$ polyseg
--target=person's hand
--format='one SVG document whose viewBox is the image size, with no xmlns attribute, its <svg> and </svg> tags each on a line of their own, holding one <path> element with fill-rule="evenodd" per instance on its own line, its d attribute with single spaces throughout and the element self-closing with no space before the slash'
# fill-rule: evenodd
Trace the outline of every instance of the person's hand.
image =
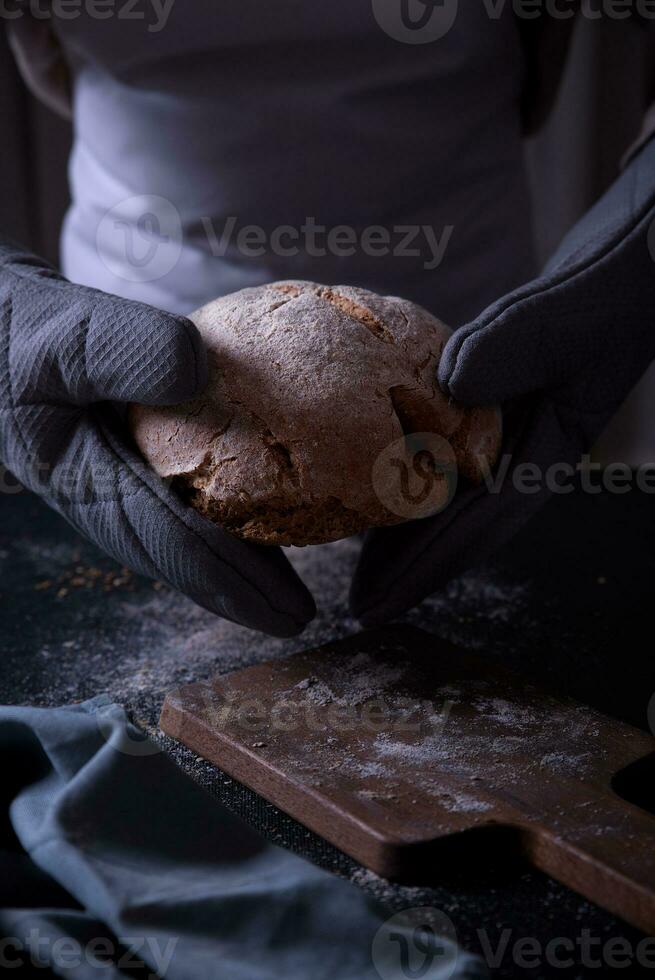
<svg viewBox="0 0 655 980">
<path fill-rule="evenodd" d="M 207 380 L 206 352 L 196 328 L 188 319 L 71 283 L 20 247 L 0 242 L 0 458 L 23 485 L 39 494 L 77 529 L 121 563 L 142 574 L 164 580 L 206 608 L 226 618 L 273 635 L 286 636 L 298 633 L 314 615 L 314 601 L 279 549 L 255 547 L 214 526 L 184 504 L 147 466 L 132 446 L 122 421 L 120 403 L 135 401 L 152 405 L 178 404 L 199 394 Z"/>
<path fill-rule="evenodd" d="M 368 533 L 351 588 L 351 610 L 366 625 L 376 625 L 399 615 L 444 585 L 451 577 L 488 558 L 549 498 L 548 480 L 563 480 L 594 441 L 655 356 L 655 138 L 632 161 L 609 191 L 568 235 L 540 277 L 493 304 L 472 323 L 455 332 L 445 348 L 439 368 L 439 384 L 454 398 L 467 405 L 505 403 L 505 438 L 502 461 L 486 483 L 460 490 L 443 513 L 420 521 Z"/>
</svg>

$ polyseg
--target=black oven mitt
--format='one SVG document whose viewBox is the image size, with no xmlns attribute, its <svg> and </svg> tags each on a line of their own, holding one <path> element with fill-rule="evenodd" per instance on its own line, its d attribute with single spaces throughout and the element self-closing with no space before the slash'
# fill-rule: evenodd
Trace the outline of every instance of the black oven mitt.
<svg viewBox="0 0 655 980">
<path fill-rule="evenodd" d="M 134 449 L 124 424 L 124 405 L 131 401 L 154 405 L 177 404 L 198 395 L 207 380 L 206 356 L 200 336 L 190 320 L 69 282 L 43 262 L 14 244 L 0 241 L 0 458 L 21 483 L 41 496 L 80 532 L 117 560 L 141 574 L 162 579 L 204 607 L 228 619 L 274 635 L 287 636 L 300 632 L 314 613 L 314 601 L 279 549 L 258 547 L 241 541 L 205 520 L 187 506 L 149 468 Z"/>
<path fill-rule="evenodd" d="M 487 484 L 460 490 L 442 514 L 368 534 L 350 592 L 353 612 L 367 626 L 393 619 L 444 585 L 449 579 L 492 555 L 551 495 L 542 478 L 536 492 L 523 492 L 513 483 L 518 465 L 535 463 L 543 477 L 552 464 L 575 465 L 592 444 L 655 356 L 655 140 L 651 140 L 632 160 L 609 190 L 572 230 L 540 276 L 494 303 L 471 323 L 456 331 L 446 346 L 438 370 L 442 389 L 467 406 L 504 403 L 506 436 L 503 451 L 506 455 L 495 475 L 501 482 L 491 492 Z M 566 472 L 550 473 L 560 481 Z"/>
</svg>

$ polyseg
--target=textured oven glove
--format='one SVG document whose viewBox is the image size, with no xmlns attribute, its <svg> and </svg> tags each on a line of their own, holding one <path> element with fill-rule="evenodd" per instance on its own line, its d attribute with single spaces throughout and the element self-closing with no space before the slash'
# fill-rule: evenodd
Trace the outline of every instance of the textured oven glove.
<svg viewBox="0 0 655 980">
<path fill-rule="evenodd" d="M 655 356 L 655 140 L 651 140 L 626 168 L 611 188 L 565 239 L 541 276 L 494 303 L 471 323 L 458 330 L 446 345 L 438 371 L 441 388 L 466 405 L 504 403 L 506 436 L 503 451 L 506 455 L 492 476 L 502 480 L 500 491 L 489 491 L 487 484 L 460 490 L 447 508 L 435 517 L 369 533 L 364 545 L 351 590 L 352 611 L 364 624 L 372 626 L 396 617 L 444 585 L 451 577 L 484 560 L 506 542 L 550 495 L 542 479 L 539 492 L 521 493 L 512 482 L 521 463 L 536 464 L 542 475 L 555 463 L 575 465 L 584 451 L 588 449 Z"/>
<path fill-rule="evenodd" d="M 82 533 L 118 561 L 140 573 L 162 579 L 208 609 L 228 619 L 274 635 L 287 636 L 299 632 L 314 613 L 314 602 L 279 549 L 256 547 L 239 540 L 209 523 L 188 507 L 148 467 L 133 448 L 123 423 L 120 403 L 135 401 L 153 405 L 176 404 L 197 395 L 208 379 L 205 352 L 197 330 L 189 320 L 69 282 L 43 262 L 11 243 L 0 241 L 0 458 L 23 484 L 40 495 Z"/>
</svg>

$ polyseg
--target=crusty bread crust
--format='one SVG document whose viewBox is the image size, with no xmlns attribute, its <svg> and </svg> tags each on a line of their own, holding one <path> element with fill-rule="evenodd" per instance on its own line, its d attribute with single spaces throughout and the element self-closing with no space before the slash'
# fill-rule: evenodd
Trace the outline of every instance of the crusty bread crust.
<svg viewBox="0 0 655 980">
<path fill-rule="evenodd" d="M 397 523 L 402 519 L 385 506 L 385 491 L 372 481 L 374 463 L 391 443 L 412 432 L 435 432 L 451 443 L 459 470 L 468 480 L 479 481 L 484 465 L 493 465 L 500 449 L 500 416 L 496 408 L 465 409 L 449 400 L 436 385 L 436 368 L 450 329 L 426 311 L 412 302 L 348 286 L 328 287 L 299 280 L 246 289 L 213 301 L 191 315 L 206 344 L 210 363 L 210 382 L 201 397 L 176 407 L 130 406 L 129 421 L 138 448 L 160 476 L 174 478 L 176 488 L 196 508 L 224 528 L 244 538 L 265 544 L 301 545 L 338 539 L 372 526 Z"/>
</svg>

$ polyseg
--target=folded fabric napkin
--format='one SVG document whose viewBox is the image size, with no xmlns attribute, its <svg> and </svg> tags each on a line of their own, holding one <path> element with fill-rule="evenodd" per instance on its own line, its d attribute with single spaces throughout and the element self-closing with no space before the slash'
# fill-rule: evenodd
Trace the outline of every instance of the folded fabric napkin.
<svg viewBox="0 0 655 980">
<path fill-rule="evenodd" d="M 459 950 L 450 937 L 443 938 L 430 964 L 425 963 L 425 945 L 410 926 L 384 934 L 388 915 L 356 887 L 267 842 L 195 784 L 159 748 L 128 721 L 122 708 L 102 696 L 80 704 L 58 708 L 0 707 L 0 756 L 2 763 L 0 866 L 0 959 L 5 967 L 20 963 L 74 979 L 165 976 L 174 980 L 280 980 L 375 980 L 420 975 L 428 979 L 483 976 L 476 959 Z M 422 959 L 425 973 L 413 973 L 413 956 Z"/>
</svg>

